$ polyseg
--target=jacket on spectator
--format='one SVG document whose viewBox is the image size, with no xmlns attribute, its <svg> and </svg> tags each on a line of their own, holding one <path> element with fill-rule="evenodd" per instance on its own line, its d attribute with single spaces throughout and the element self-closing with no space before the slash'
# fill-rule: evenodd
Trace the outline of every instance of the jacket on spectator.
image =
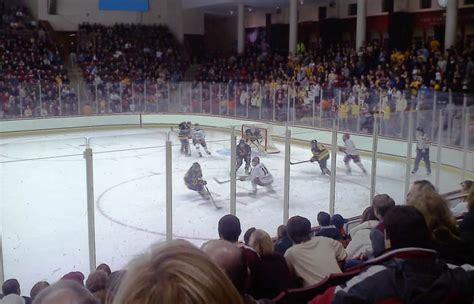
<svg viewBox="0 0 474 304">
<path fill-rule="evenodd" d="M 340 240 L 341 237 L 340 234 L 339 230 L 333 225 L 328 225 L 330 226 L 321 226 L 319 232 L 318 230 L 315 234 L 315 236 L 321 236 L 331 238 L 335 240 Z"/>
<path fill-rule="evenodd" d="M 441 228 L 433 231 L 434 239 L 434 248 L 439 254 L 440 259 L 441 259 L 448 263 L 458 265 L 466 264 L 470 264 L 474 265 L 474 245 L 469 243 L 465 241 L 458 235 L 453 235 L 449 233 L 447 229 Z"/>
<path fill-rule="evenodd" d="M 379 265 L 370 266 L 362 273 L 342 285 L 329 288 L 321 295 L 312 300 L 310 304 L 337 303 L 472 303 L 472 296 L 474 292 L 474 266 L 467 265 L 462 268 L 446 264 L 438 259 L 435 251 L 421 248 L 404 248 L 388 252 L 383 256 L 391 256 L 387 261 Z"/>
<path fill-rule="evenodd" d="M 474 243 L 474 211 L 470 211 L 465 214 L 463 219 L 459 226 L 460 234 L 461 232 L 461 237 L 472 244 Z"/>
<path fill-rule="evenodd" d="M 24 298 L 18 295 L 14 294 L 10 294 L 4 297 L 0 300 L 0 304 L 25 304 L 26 302 Z"/>
<path fill-rule="evenodd" d="M 281 292 L 289 288 L 290 286 L 290 273 L 285 258 L 278 254 L 269 255 L 261 257 L 260 262 L 256 265 L 255 272 L 255 280 L 253 288 L 254 289 L 251 293 L 254 298 L 259 299 L 271 299 L 277 296 Z"/>
<path fill-rule="evenodd" d="M 373 250 L 373 257 L 377 257 L 382 254 L 385 250 L 384 232 L 385 228 L 383 222 L 379 222 L 379 223 L 370 233 L 370 238 Z"/>
<path fill-rule="evenodd" d="M 350 235 L 352 239 L 346 248 L 346 251 L 348 255 L 348 258 L 358 258 L 361 253 L 372 253 L 372 245 L 370 237 L 371 230 L 378 224 L 378 221 L 370 220 L 371 221 L 366 221 L 358 225 L 350 230 Z"/>
<path fill-rule="evenodd" d="M 288 248 L 290 248 L 293 244 L 289 237 L 285 237 L 280 239 L 275 243 L 274 248 L 274 250 L 276 254 L 279 254 L 283 256 Z"/>
</svg>

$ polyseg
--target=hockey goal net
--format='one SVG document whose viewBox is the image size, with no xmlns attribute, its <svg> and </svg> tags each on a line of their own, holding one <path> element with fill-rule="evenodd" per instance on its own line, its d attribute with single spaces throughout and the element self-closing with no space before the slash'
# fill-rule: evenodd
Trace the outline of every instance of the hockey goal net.
<svg viewBox="0 0 474 304">
<path fill-rule="evenodd" d="M 247 141 L 247 142 L 251 147 L 256 148 L 261 152 L 271 154 L 275 154 L 280 152 L 273 142 L 272 137 L 272 126 L 263 124 L 242 124 L 242 138 Z"/>
</svg>

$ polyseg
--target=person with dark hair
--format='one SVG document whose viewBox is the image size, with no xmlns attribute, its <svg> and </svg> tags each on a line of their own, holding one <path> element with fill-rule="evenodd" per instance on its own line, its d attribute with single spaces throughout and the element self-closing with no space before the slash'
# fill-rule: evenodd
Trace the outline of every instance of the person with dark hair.
<svg viewBox="0 0 474 304">
<path fill-rule="evenodd" d="M 341 237 L 339 231 L 335 226 L 331 224 L 331 216 L 326 212 L 322 211 L 318 213 L 317 218 L 318 224 L 320 225 L 320 229 L 315 234 L 315 236 L 321 236 L 331 238 L 335 240 L 340 240 Z"/>
<path fill-rule="evenodd" d="M 65 303 L 84 304 L 99 304 L 100 302 L 83 286 L 76 281 L 68 279 L 63 279 L 48 287 L 38 294 L 36 298 L 33 302 L 33 304 L 61 304 Z"/>
<path fill-rule="evenodd" d="M 378 225 L 373 229 L 370 234 L 370 238 L 373 250 L 372 253 L 374 257 L 378 256 L 385 250 L 384 235 L 384 227 L 383 218 L 386 213 L 390 209 L 395 206 L 395 202 L 389 195 L 385 194 L 379 194 L 374 197 L 372 206 L 373 206 L 375 215 L 379 221 Z"/>
<path fill-rule="evenodd" d="M 416 155 L 414 167 L 411 174 L 415 174 L 418 170 L 420 162 L 423 158 L 427 172 L 427 176 L 431 174 L 431 165 L 429 157 L 430 147 L 431 141 L 428 136 L 421 127 L 418 127 L 416 131 Z"/>
<path fill-rule="evenodd" d="M 343 245 L 346 248 L 351 239 L 349 234 L 347 234 L 344 225 L 347 221 L 347 220 L 343 218 L 343 216 L 339 214 L 335 214 L 331 219 L 331 223 L 335 226 L 338 231 L 340 236 L 339 240 Z"/>
<path fill-rule="evenodd" d="M 308 219 L 300 216 L 294 216 L 288 220 L 287 225 L 288 236 L 293 241 L 294 245 L 288 249 L 284 255 L 287 261 L 290 271 L 296 278 L 301 280 L 304 286 L 308 286 L 319 283 L 325 277 L 333 273 L 342 273 L 338 263 L 345 260 L 347 255 L 341 243 L 332 239 L 324 237 L 311 237 L 311 224 Z"/>
<path fill-rule="evenodd" d="M 260 260 L 259 256 L 253 248 L 244 244 L 238 242 L 239 237 L 241 233 L 241 228 L 240 221 L 235 215 L 227 214 L 220 219 L 218 223 L 218 232 L 220 239 L 227 241 L 234 244 L 241 249 L 243 255 L 247 266 L 250 272 L 250 285 L 253 281 L 253 276 L 256 272 L 256 268 Z"/>
<path fill-rule="evenodd" d="M 50 286 L 50 285 L 48 282 L 44 281 L 39 281 L 31 288 L 30 295 L 31 299 L 34 300 L 39 293 L 43 290 Z"/>
<path fill-rule="evenodd" d="M 99 303 L 103 303 L 105 302 L 106 294 L 106 286 L 108 278 L 108 274 L 105 271 L 99 270 L 90 274 L 87 279 L 85 285 L 88 290 L 101 302 Z"/>
<path fill-rule="evenodd" d="M 112 273 L 110 266 L 104 263 L 103 263 L 99 265 L 98 265 L 96 269 L 97 270 L 101 270 L 105 272 L 108 276 Z"/>
<path fill-rule="evenodd" d="M 284 255 L 288 248 L 290 248 L 293 244 L 287 233 L 287 227 L 284 225 L 280 225 L 277 230 L 277 238 L 278 238 L 274 246 L 274 250 L 276 254 Z"/>
<path fill-rule="evenodd" d="M 4 298 L 0 299 L 0 303 L 3 304 L 3 303 L 8 304 L 12 303 L 19 304 L 25 304 L 25 299 L 21 296 L 21 292 L 19 282 L 15 279 L 7 279 L 2 285 L 2 291 Z"/>
<path fill-rule="evenodd" d="M 388 211 L 384 217 L 385 231 L 385 240 L 389 251 L 380 258 L 381 263 L 367 268 L 361 273 L 344 284 L 336 287 L 331 287 L 308 303 L 313 304 L 331 303 L 335 304 L 344 303 L 384 303 L 389 301 L 395 303 L 471 303 L 474 292 L 474 268 L 467 265 L 463 268 L 459 267 L 451 267 L 438 259 L 436 251 L 431 249 L 431 233 L 422 213 L 412 206 L 395 206 Z"/>
<path fill-rule="evenodd" d="M 112 272 L 108 278 L 108 279 L 105 290 L 106 291 L 105 304 L 112 304 L 119 288 L 120 284 L 124 277 L 127 271 L 123 270 L 119 270 L 121 271 L 116 271 Z"/>
<path fill-rule="evenodd" d="M 249 243 L 250 238 L 252 234 L 256 229 L 255 227 L 252 227 L 248 229 L 244 234 L 244 241 L 245 245 L 250 246 Z"/>
</svg>

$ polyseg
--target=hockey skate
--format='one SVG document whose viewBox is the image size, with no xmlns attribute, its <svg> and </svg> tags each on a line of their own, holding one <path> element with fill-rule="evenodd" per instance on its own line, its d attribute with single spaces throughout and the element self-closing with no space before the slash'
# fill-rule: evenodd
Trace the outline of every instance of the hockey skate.
<svg viewBox="0 0 474 304">
<path fill-rule="evenodd" d="M 207 150 L 205 150 L 205 151 L 207 155 L 211 155 L 211 152 Z"/>
<path fill-rule="evenodd" d="M 199 157 L 203 157 L 202 153 L 200 151 L 199 154 L 198 153 Z"/>
<path fill-rule="evenodd" d="M 365 169 L 366 168 L 362 169 L 362 172 L 365 174 L 367 174 L 367 170 Z"/>
</svg>

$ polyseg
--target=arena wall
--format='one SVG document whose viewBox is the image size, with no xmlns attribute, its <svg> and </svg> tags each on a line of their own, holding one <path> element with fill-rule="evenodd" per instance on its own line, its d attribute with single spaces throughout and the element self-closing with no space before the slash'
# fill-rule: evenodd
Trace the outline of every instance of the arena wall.
<svg viewBox="0 0 474 304">
<path fill-rule="evenodd" d="M 43 20 L 50 22 L 54 29 L 58 31 L 76 31 L 79 24 L 85 22 L 112 25 L 118 23 L 164 24 L 167 24 L 175 35 L 180 37 L 184 34 L 204 34 L 204 19 L 203 12 L 196 10 L 183 10 L 178 1 L 174 0 L 156 0 L 150 1 L 150 10 L 146 12 L 108 11 L 100 11 L 98 5 L 98 0 L 57 0 L 57 15 L 52 15 L 48 14 L 47 7 L 48 0 L 22 0 L 23 4 L 28 7 L 34 17 Z"/>
<path fill-rule="evenodd" d="M 238 131 L 243 123 L 253 123 L 245 120 L 205 115 L 152 114 L 148 115 L 132 114 L 127 115 L 99 116 L 75 117 L 49 118 L 28 120 L 18 120 L 4 121 L 0 123 L 0 135 L 5 136 L 14 136 L 22 132 L 42 132 L 52 130 L 59 130 L 81 128 L 93 128 L 107 126 L 147 127 L 176 125 L 182 121 L 191 120 L 204 126 L 223 129 L 229 129 L 234 125 Z M 402 161 L 406 161 L 407 149 L 407 142 L 402 140 L 379 137 L 378 146 L 378 152 L 381 156 L 394 157 Z M 322 143 L 331 144 L 332 131 L 304 127 L 290 127 L 292 134 L 292 139 L 296 141 L 308 142 L 316 137 Z M 441 164 L 454 169 L 463 170 L 463 151 L 452 147 L 443 146 L 441 150 Z M 353 134 L 352 137 L 360 150 L 368 152 L 372 151 L 372 135 Z M 467 155 L 466 169 L 471 176 L 474 172 L 474 152 L 468 150 Z M 285 125 L 272 124 L 274 137 L 282 140 L 286 129 Z M 432 146 L 431 153 L 432 162 L 436 160 L 436 147 Z M 343 146 L 342 138 L 338 135 L 338 145 Z M 414 145 L 412 156 L 415 157 Z"/>
</svg>

